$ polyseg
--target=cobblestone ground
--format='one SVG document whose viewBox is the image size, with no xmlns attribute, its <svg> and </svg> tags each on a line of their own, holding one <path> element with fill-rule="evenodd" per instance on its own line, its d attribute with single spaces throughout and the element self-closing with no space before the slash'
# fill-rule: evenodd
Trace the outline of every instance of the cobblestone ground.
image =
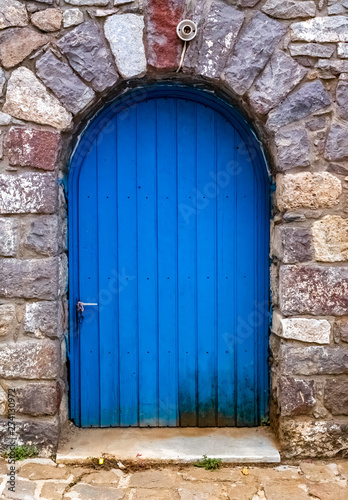
<svg viewBox="0 0 348 500">
<path fill-rule="evenodd" d="M 305 461 L 296 466 L 285 465 L 266 467 L 225 467 L 213 472 L 191 466 L 171 466 L 160 468 L 153 468 L 125 471 L 107 466 L 101 466 L 97 469 L 85 466 L 73 466 L 57 465 L 51 460 L 36 459 L 17 463 L 16 493 L 9 492 L 6 485 L 8 469 L 5 461 L 0 462 L 1 485 L 2 499 L 30 500 L 35 499 L 59 500 L 63 499 L 78 500 L 116 500 L 120 499 L 131 500 L 149 499 L 164 500 L 206 500 L 224 499 L 233 500 L 303 500 L 309 499 L 332 500 L 348 500 L 348 461 L 341 461 L 334 463 Z"/>
</svg>

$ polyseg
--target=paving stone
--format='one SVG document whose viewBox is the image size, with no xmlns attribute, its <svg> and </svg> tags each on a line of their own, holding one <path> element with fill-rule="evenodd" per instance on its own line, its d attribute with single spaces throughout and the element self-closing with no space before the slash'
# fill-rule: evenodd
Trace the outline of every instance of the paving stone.
<svg viewBox="0 0 348 500">
<path fill-rule="evenodd" d="M 33 383 L 23 386 L 16 387 L 16 412 L 23 414 L 35 416 L 54 416 L 58 411 L 62 396 L 59 384 L 55 383 L 43 384 L 45 383 Z M 44 466 L 40 464 L 28 464 L 21 468 L 21 476 L 32 480 L 41 479 L 61 479 L 68 478 L 70 474 L 64 469 L 59 469 L 48 466 Z"/>
<path fill-rule="evenodd" d="M 108 40 L 116 62 L 117 67 L 121 75 L 126 79 L 143 76 L 145 74 L 147 65 L 143 40 L 144 26 L 144 17 L 133 14 L 123 14 L 121 15 L 115 15 L 107 18 L 104 27 L 105 35 Z"/>
<path fill-rule="evenodd" d="M 324 396 L 324 403 L 326 408 L 329 409 L 332 415 L 348 415 L 348 381 L 347 377 L 342 379 L 335 379 L 327 380 L 325 385 Z"/>
<path fill-rule="evenodd" d="M 281 483 L 277 482 L 267 482 L 264 486 L 264 490 L 267 500 L 279 500 L 280 498 L 283 500 L 308 500 L 308 496 L 306 492 L 306 485 L 304 481 L 285 481 Z"/>
<path fill-rule="evenodd" d="M 4 498 L 8 499 L 29 500 L 34 500 L 35 496 L 34 497 L 36 487 L 35 483 L 28 481 L 24 481 L 16 478 L 15 485 L 15 491 L 9 491 L 8 487 L 5 487 L 6 497 Z"/>
<path fill-rule="evenodd" d="M 300 82 L 306 76 L 307 70 L 282 51 L 275 51 L 260 77 L 257 80 L 249 95 L 250 102 L 253 108 L 260 114 L 265 114 L 278 105 Z"/>
<path fill-rule="evenodd" d="M 336 375 L 348 373 L 348 349 L 326 346 L 321 346 L 295 347 L 290 344 L 282 344 L 279 356 L 279 361 L 281 364 L 283 375 L 310 375 L 321 374 Z"/>
<path fill-rule="evenodd" d="M 310 157 L 310 144 L 307 131 L 305 129 L 298 128 L 291 130 L 280 130 L 275 136 L 275 143 L 277 150 L 278 161 L 277 164 L 279 170 L 284 171 L 298 167 L 306 167 L 311 164 Z"/>
<path fill-rule="evenodd" d="M 312 260 L 312 237 L 310 229 L 306 227 L 297 227 L 282 225 L 275 228 L 273 245 L 276 256 L 284 263 L 292 263 L 303 262 Z"/>
<path fill-rule="evenodd" d="M 69 484 L 70 483 L 58 482 L 60 483 L 54 482 L 46 482 L 42 487 L 40 494 L 40 500 L 61 500 L 63 496 L 64 491 L 66 490 Z"/>
<path fill-rule="evenodd" d="M 302 208 L 317 209 L 323 207 L 332 207 L 338 203 L 338 199 L 342 192 L 342 185 L 339 179 L 333 175 L 327 172 L 312 173 L 306 172 L 305 173 L 289 174 L 277 178 L 277 201 L 278 207 L 281 211 L 286 210 L 292 210 Z"/>
<path fill-rule="evenodd" d="M 273 20 L 261 13 L 256 13 L 239 37 L 235 45 L 234 51 L 227 64 L 225 72 L 225 77 L 227 82 L 238 95 L 243 95 L 251 86 L 270 58 L 277 44 L 285 33 L 286 28 L 277 21 Z M 262 51 L 259 50 L 262 45 Z"/>
<path fill-rule="evenodd" d="M 49 38 L 45 35 L 40 34 L 32 29 L 28 28 L 14 28 L 7 30 L 0 35 L 0 60 L 2 65 L 6 68 L 10 68 L 15 66 L 20 63 L 35 50 L 49 42 Z"/>
<path fill-rule="evenodd" d="M 28 25 L 28 17 L 26 9 L 24 4 L 16 0 L 0 0 L 0 30 L 6 28 L 18 26 L 23 27 Z"/>
<path fill-rule="evenodd" d="M 340 486 L 336 484 L 314 484 L 308 486 L 308 493 L 316 498 L 318 498 L 321 500 L 347 500 L 347 491 L 346 487 Z"/>
<path fill-rule="evenodd" d="M 213 482 L 237 482 L 244 478 L 240 469 L 221 468 L 214 471 Z M 186 481 L 212 482 L 212 475 L 211 471 L 206 470 L 202 468 L 193 468 L 193 467 L 185 471 L 180 472 L 180 476 Z"/>
<path fill-rule="evenodd" d="M 337 161 L 344 160 L 348 159 L 348 126 L 341 125 L 340 123 L 334 123 L 331 127 L 328 134 L 325 151 L 325 158 L 330 161 Z"/>
<path fill-rule="evenodd" d="M 0 175 L 0 213 L 4 214 L 19 213 L 55 213 L 57 202 L 57 184 L 55 175 L 50 173 L 35 173 L 29 172 L 15 176 L 7 174 Z"/>
<path fill-rule="evenodd" d="M 66 28 L 73 26 L 76 26 L 80 24 L 84 21 L 84 16 L 83 11 L 77 8 L 72 8 L 63 11 L 63 27 Z"/>
<path fill-rule="evenodd" d="M 314 1 L 307 1 L 285 0 L 267 0 L 263 6 L 262 11 L 272 17 L 282 19 L 289 19 L 314 17 L 316 13 L 316 5 Z"/>
<path fill-rule="evenodd" d="M 132 500 L 145 500 L 149 499 L 162 500 L 179 500 L 180 498 L 178 492 L 173 490 L 159 489 L 154 490 L 142 488 L 137 488 L 136 490 L 132 490 Z"/>
<path fill-rule="evenodd" d="M 228 484 L 226 488 L 227 496 L 228 500 L 248 500 L 252 499 L 255 500 L 259 500 L 256 494 L 259 488 L 259 482 L 255 480 L 247 484 L 243 484 L 237 483 L 233 485 Z"/>
<path fill-rule="evenodd" d="M 338 113 L 339 117 L 345 120 L 348 120 L 348 81 L 340 80 L 338 83 L 336 91 L 336 101 L 338 109 Z"/>
<path fill-rule="evenodd" d="M 283 338 L 296 340 L 304 342 L 323 344 L 329 344 L 330 340 L 331 328 L 330 323 L 326 320 L 322 320 L 302 318 L 285 318 L 281 320 L 281 329 L 277 334 Z"/>
<path fill-rule="evenodd" d="M 219 78 L 224 69 L 229 55 L 232 51 L 237 37 L 246 16 L 239 9 L 220 0 L 214 0 L 210 8 L 203 30 L 202 43 L 199 49 L 198 69 L 197 70 L 201 75 L 213 78 Z"/>
<path fill-rule="evenodd" d="M 58 129 L 65 129 L 70 126 L 72 118 L 71 114 L 65 109 L 55 97 L 49 94 L 46 88 L 36 77 L 33 72 L 24 67 L 20 67 L 13 72 L 9 80 L 5 103 L 3 111 L 17 118 L 42 124 L 46 124 Z"/>
<path fill-rule="evenodd" d="M 333 54 L 335 50 L 335 45 L 331 44 L 331 45 L 326 44 L 310 43 L 296 43 L 289 45 L 289 49 L 291 56 L 304 56 L 326 58 L 330 58 Z"/>
<path fill-rule="evenodd" d="M 112 469 L 109 471 L 99 471 L 84 475 L 83 478 L 83 482 L 88 484 L 97 485 L 103 485 L 101 484 L 108 485 L 117 486 L 120 480 L 125 474 L 121 470 L 117 469 Z"/>
<path fill-rule="evenodd" d="M 6 147 L 10 165 L 21 166 L 29 166 L 46 170 L 54 170 L 56 165 L 58 154 L 60 150 L 60 134 L 56 132 L 30 127 L 31 128 L 17 127 L 11 127 L 6 137 Z"/>
<path fill-rule="evenodd" d="M 60 60 L 48 50 L 36 63 L 36 70 L 39 77 L 49 89 L 51 89 L 65 107 L 74 114 L 78 113 L 92 102 L 95 96 L 95 92 L 82 82 L 67 63 Z"/>
<path fill-rule="evenodd" d="M 79 6 L 106 6 L 109 4 L 109 0 L 64 0 L 67 4 Z"/>
<path fill-rule="evenodd" d="M 283 315 L 303 314 L 324 315 L 339 315 L 348 314 L 348 268 L 342 266 L 338 267 L 326 267 L 310 264 L 308 265 L 297 265 L 293 266 L 287 265 L 282 266 L 280 270 L 280 302 Z"/>
<path fill-rule="evenodd" d="M 139 488 L 148 488 L 146 489 L 155 488 L 162 488 L 166 489 L 170 487 L 174 487 L 175 483 L 175 475 L 169 471 L 163 469 L 161 470 L 152 470 L 141 472 L 135 472 L 130 478 L 128 487 Z"/>
<path fill-rule="evenodd" d="M 72 67 L 85 81 L 90 83 L 94 90 L 98 92 L 102 92 L 116 83 L 118 78 L 110 50 L 105 40 L 98 24 L 92 21 L 88 21 L 76 27 L 60 39 L 57 45 L 60 49 L 67 57 Z"/>
<path fill-rule="evenodd" d="M 56 466 L 43 465 L 39 464 L 32 464 L 25 464 L 20 470 L 19 475 L 22 478 L 28 479 L 32 481 L 41 480 L 63 480 L 69 478 L 70 474 L 67 468 L 60 468 Z"/>
<path fill-rule="evenodd" d="M 209 484 L 205 484 L 203 489 L 201 485 L 193 484 L 187 484 L 178 488 L 179 498 L 182 500 L 218 500 L 222 499 L 226 500 L 226 498 L 232 499 L 234 497 L 228 496 L 227 498 L 226 494 L 221 485 Z"/>
<path fill-rule="evenodd" d="M 82 500 L 119 500 L 124 498 L 126 494 L 126 489 L 117 489 L 113 487 L 97 486 L 88 485 L 88 484 L 79 483 L 71 488 L 63 497 L 65 499 L 69 499 L 69 498 L 73 500 L 77 499 Z"/>
<path fill-rule="evenodd" d="M 294 416 L 311 414 L 316 403 L 314 387 L 314 380 L 306 380 L 296 379 L 292 377 L 281 377 L 279 384 L 278 402 L 280 406 L 281 416 Z"/>
<path fill-rule="evenodd" d="M 336 16 L 334 17 L 319 17 L 305 21 L 295 23 L 291 25 L 291 36 L 292 40 L 295 40 L 311 42 L 348 42 L 348 18 L 345 16 Z"/>
<path fill-rule="evenodd" d="M 338 465 L 339 472 L 342 477 L 348 480 L 348 461 L 342 461 L 344 462 L 339 462 Z"/>
<path fill-rule="evenodd" d="M 16 309 L 14 304 L 2 304 L 0 307 L 0 336 L 4 336 L 12 334 L 16 332 Z"/>
<path fill-rule="evenodd" d="M 43 31 L 48 32 L 53 32 L 59 30 L 61 27 L 63 19 L 63 15 L 61 10 L 56 8 L 47 9 L 34 13 L 31 17 L 31 22 L 38 28 Z"/>
<path fill-rule="evenodd" d="M 178 67 L 182 48 L 182 43 L 178 37 L 176 31 L 177 24 L 183 19 L 185 4 L 184 0 L 163 0 L 159 2 L 156 0 L 148 0 L 147 4 L 146 27 L 146 36 L 148 60 L 150 66 L 160 69 L 173 69 Z M 234 22 L 231 18 L 229 22 Z"/>
<path fill-rule="evenodd" d="M 335 464 L 311 463 L 313 462 L 300 462 L 300 468 L 302 472 L 306 477 L 308 479 L 312 482 L 318 483 L 336 481 L 338 473 L 339 473 L 337 465 Z"/>
<path fill-rule="evenodd" d="M 0 367 L 0 371 L 1 377 L 10 379 L 14 378 L 33 379 L 52 379 L 58 376 L 59 370 L 59 352 L 57 343 L 47 340 L 37 341 L 39 342 L 27 341 L 23 341 L 16 343 L 9 343 L 3 346 L 0 355 L 1 362 Z"/>
<path fill-rule="evenodd" d="M 16 220 L 12 218 L 0 218 L 0 256 L 11 257 L 15 256 L 18 248 L 18 224 Z"/>
<path fill-rule="evenodd" d="M 317 80 L 305 84 L 297 90 L 293 91 L 285 100 L 285 101 L 269 114 L 267 125 L 271 130 L 276 130 L 277 128 L 296 121 L 306 117 L 312 113 L 324 109 L 330 105 L 331 101 L 328 93 L 324 87 L 321 81 Z"/>
<path fill-rule="evenodd" d="M 314 222 L 312 229 L 314 250 L 316 260 L 324 262 L 331 262 L 348 261 L 348 220 L 336 215 L 326 215 L 323 219 Z"/>
</svg>

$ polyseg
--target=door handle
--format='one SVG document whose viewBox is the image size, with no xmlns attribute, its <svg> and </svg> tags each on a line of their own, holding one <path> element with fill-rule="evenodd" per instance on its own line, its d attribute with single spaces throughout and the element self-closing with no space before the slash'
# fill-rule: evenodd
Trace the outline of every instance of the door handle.
<svg viewBox="0 0 348 500">
<path fill-rule="evenodd" d="M 87 306 L 98 306 L 98 304 L 96 303 L 85 303 L 81 301 L 78 301 L 77 304 L 77 312 L 83 313 L 82 312 L 84 311 L 84 307 Z"/>
</svg>

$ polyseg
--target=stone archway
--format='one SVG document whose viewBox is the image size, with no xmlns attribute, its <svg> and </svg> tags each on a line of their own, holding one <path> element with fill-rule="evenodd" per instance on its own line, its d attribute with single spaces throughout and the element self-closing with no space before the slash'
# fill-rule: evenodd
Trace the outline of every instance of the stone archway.
<svg viewBox="0 0 348 500">
<path fill-rule="evenodd" d="M 154 0 L 149 0 L 141 6 L 133 0 L 121 5 L 117 0 L 113 9 L 92 0 L 68 0 L 58 9 L 36 7 L 38 11 L 28 14 L 24 4 L 11 0 L 12 12 L 6 12 L 0 40 L 1 84 L 4 100 L 0 121 L 2 135 L 6 135 L 0 182 L 1 242 L 0 294 L 1 300 L 1 399 L 8 387 L 17 387 L 18 441 L 33 441 L 47 454 L 55 448 L 61 426 L 67 419 L 65 340 L 67 329 L 66 287 L 67 261 L 65 237 L 66 213 L 63 179 L 71 146 L 82 126 L 103 101 L 123 92 L 127 87 L 144 81 L 175 78 L 182 47 L 175 34 L 176 23 L 184 17 L 192 17 L 198 24 L 198 36 L 189 46 L 184 63 L 182 77 L 193 84 L 209 80 L 250 118 L 268 151 L 273 173 L 277 178 L 272 237 L 272 274 L 273 332 L 271 337 L 273 390 L 272 425 L 277 429 L 285 456 L 333 456 L 347 449 L 347 342 L 348 290 L 346 197 L 345 180 L 348 172 L 346 54 L 348 20 L 333 9 L 326 18 L 311 0 L 290 8 L 275 0 L 269 0 L 259 8 L 258 2 L 240 1 L 235 7 L 222 0 L 186 3 L 180 0 L 165 0 L 159 8 Z M 6 404 L 2 404 L 1 434 L 6 435 Z"/>
</svg>

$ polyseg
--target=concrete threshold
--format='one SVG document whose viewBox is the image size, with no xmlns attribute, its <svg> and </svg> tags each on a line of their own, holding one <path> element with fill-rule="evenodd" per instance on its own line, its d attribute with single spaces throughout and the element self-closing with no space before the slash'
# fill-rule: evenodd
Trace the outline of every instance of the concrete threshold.
<svg viewBox="0 0 348 500">
<path fill-rule="evenodd" d="M 90 428 L 86 429 L 74 428 L 69 434 L 62 439 L 58 449 L 57 458 L 57 463 L 83 463 L 92 457 L 101 457 L 105 456 L 116 458 L 121 461 L 135 460 L 140 457 L 144 460 L 149 460 L 153 462 L 194 462 L 201 458 L 204 454 L 211 458 L 221 458 L 224 463 L 280 463 L 280 457 L 276 440 L 270 429 L 263 427 L 255 428 L 97 428 Z"/>
</svg>

